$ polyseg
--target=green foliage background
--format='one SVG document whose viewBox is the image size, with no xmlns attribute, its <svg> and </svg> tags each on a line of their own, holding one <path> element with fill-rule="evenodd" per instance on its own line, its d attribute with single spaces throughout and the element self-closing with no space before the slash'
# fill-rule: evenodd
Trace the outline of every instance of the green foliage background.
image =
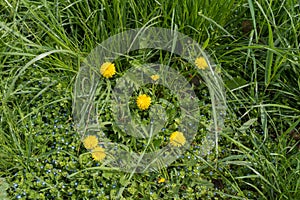
<svg viewBox="0 0 300 200">
<path fill-rule="evenodd" d="M 0 2 L 0 125 L 0 177 L 5 179 L 0 180 L 0 197 L 11 199 L 297 199 L 300 195 L 300 155 L 299 151 L 300 93 L 299 41 L 300 35 L 300 6 L 298 0 L 271 1 L 265 0 L 212 0 L 136 1 L 130 0 L 64 1 L 6 0 Z M 83 147 L 72 120 L 72 102 L 73 86 L 81 62 L 90 51 L 108 37 L 131 28 L 146 27 L 152 26 L 175 29 L 191 37 L 200 43 L 217 64 L 226 86 L 228 112 L 225 121 L 225 129 L 220 136 L 219 147 L 219 155 L 211 154 L 203 159 L 198 147 L 200 138 L 195 138 L 195 142 L 190 150 L 169 167 L 155 173 L 131 175 L 106 168 L 95 162 Z M 203 103 L 201 110 L 205 114 L 199 119 L 203 125 L 198 133 L 205 133 L 205 126 L 209 119 L 209 95 L 203 84 L 197 85 L 197 76 L 192 72 L 191 80 Z M 120 77 L 125 69 L 124 65 L 118 65 L 117 71 Z M 166 178 L 166 183 L 157 183 L 160 177 Z"/>
</svg>

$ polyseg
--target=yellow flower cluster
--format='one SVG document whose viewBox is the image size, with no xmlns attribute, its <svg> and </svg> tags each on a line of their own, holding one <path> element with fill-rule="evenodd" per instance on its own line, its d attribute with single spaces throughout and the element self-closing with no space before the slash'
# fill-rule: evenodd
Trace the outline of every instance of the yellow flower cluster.
<svg viewBox="0 0 300 200">
<path fill-rule="evenodd" d="M 170 137 L 170 144 L 173 146 L 179 147 L 183 146 L 186 142 L 186 139 L 182 132 L 176 131 L 172 133 Z"/>
<path fill-rule="evenodd" d="M 106 156 L 105 150 L 101 147 L 98 146 L 98 138 L 94 135 L 88 135 L 83 141 L 84 147 L 87 149 L 91 150 L 92 154 L 92 157 L 97 161 L 102 161 Z"/>
<path fill-rule="evenodd" d="M 100 68 L 100 71 L 101 75 L 105 77 L 106 78 L 111 78 L 116 72 L 115 65 L 113 63 L 109 62 L 106 62 L 102 64 Z"/>
<path fill-rule="evenodd" d="M 144 110 L 148 109 L 151 103 L 151 97 L 147 96 L 149 95 L 143 94 L 141 96 L 140 94 L 136 100 L 136 103 L 138 107 L 140 110 Z"/>
<path fill-rule="evenodd" d="M 195 60 L 195 64 L 199 69 L 204 70 L 208 68 L 208 65 L 204 57 L 199 57 Z"/>
</svg>

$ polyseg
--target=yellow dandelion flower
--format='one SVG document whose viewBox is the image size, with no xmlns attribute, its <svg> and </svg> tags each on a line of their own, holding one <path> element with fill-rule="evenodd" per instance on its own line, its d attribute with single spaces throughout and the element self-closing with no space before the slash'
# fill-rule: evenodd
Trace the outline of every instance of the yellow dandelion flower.
<svg viewBox="0 0 300 200">
<path fill-rule="evenodd" d="M 100 73 L 106 78 L 111 78 L 116 72 L 115 65 L 113 63 L 109 62 L 106 62 L 102 64 L 100 68 Z"/>
<path fill-rule="evenodd" d="M 147 95 L 145 94 L 141 94 L 143 95 L 139 95 L 136 101 L 136 103 L 140 110 L 144 110 L 148 109 L 151 103 L 151 97 L 150 97 Z"/>
<path fill-rule="evenodd" d="M 92 151 L 92 156 L 94 160 L 98 161 L 102 161 L 106 156 L 106 154 L 104 148 L 97 146 L 99 147 L 95 147 Z"/>
<path fill-rule="evenodd" d="M 152 75 L 151 78 L 153 81 L 157 81 L 159 79 L 159 75 L 155 74 L 156 75 Z"/>
<path fill-rule="evenodd" d="M 183 146 L 186 142 L 186 138 L 184 136 L 182 132 L 176 131 L 172 133 L 170 137 L 170 144 L 177 147 Z"/>
<path fill-rule="evenodd" d="M 200 69 L 203 70 L 207 69 L 208 67 L 208 65 L 204 57 L 198 57 L 195 61 L 196 66 Z"/>
<path fill-rule="evenodd" d="M 158 181 L 158 183 L 163 183 L 167 180 L 164 178 L 159 178 Z"/>
<path fill-rule="evenodd" d="M 87 149 L 91 149 L 95 148 L 98 144 L 98 138 L 94 135 L 90 135 L 86 137 L 83 141 L 84 147 Z"/>
</svg>

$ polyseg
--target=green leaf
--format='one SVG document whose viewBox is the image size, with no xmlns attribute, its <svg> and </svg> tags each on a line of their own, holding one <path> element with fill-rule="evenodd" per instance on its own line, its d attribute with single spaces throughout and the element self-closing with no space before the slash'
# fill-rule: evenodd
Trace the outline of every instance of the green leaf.
<svg viewBox="0 0 300 200">
<path fill-rule="evenodd" d="M 122 186 L 126 186 L 128 183 L 128 177 L 126 177 L 125 175 L 120 178 L 120 183 Z"/>
<path fill-rule="evenodd" d="M 250 11 L 253 23 L 254 30 L 255 34 L 256 43 L 258 43 L 258 36 L 256 22 L 256 18 L 254 8 L 253 2 L 252 0 L 248 0 Z"/>
<path fill-rule="evenodd" d="M 111 179 L 109 178 L 113 177 L 113 173 L 109 172 L 103 172 L 102 176 L 107 179 Z"/>
<path fill-rule="evenodd" d="M 246 122 L 239 128 L 237 129 L 242 132 L 250 128 L 250 126 L 252 126 L 257 120 L 257 118 L 252 118 L 254 119 L 251 119 Z"/>
<path fill-rule="evenodd" d="M 205 42 L 203 43 L 202 48 L 203 50 L 208 46 L 210 38 L 207 38 Z"/>
<path fill-rule="evenodd" d="M 4 178 L 0 178 L 0 199 L 3 200 L 8 200 L 7 194 L 6 191 L 9 187 L 8 183 L 6 182 Z"/>
<path fill-rule="evenodd" d="M 225 83 L 226 85 L 230 90 L 235 89 L 242 86 L 246 84 L 247 82 L 246 80 L 240 77 L 233 77 L 235 78 L 226 81 Z"/>
<path fill-rule="evenodd" d="M 267 54 L 266 62 L 265 77 L 265 85 L 269 85 L 271 77 L 273 62 L 273 50 L 270 50 L 274 48 L 273 34 L 272 29 L 270 24 L 268 23 L 269 38 L 268 42 L 271 49 L 268 49 Z"/>
</svg>

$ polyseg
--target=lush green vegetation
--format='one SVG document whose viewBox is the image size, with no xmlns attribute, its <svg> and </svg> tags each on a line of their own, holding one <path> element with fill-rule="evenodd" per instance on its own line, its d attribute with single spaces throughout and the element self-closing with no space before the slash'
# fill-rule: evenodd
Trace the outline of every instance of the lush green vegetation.
<svg viewBox="0 0 300 200">
<path fill-rule="evenodd" d="M 212 0 L 136 1 L 132 0 L 92 1 L 67 1 L 5 0 L 0 2 L 0 71 L 1 75 L 0 88 L 0 199 L 297 199 L 300 195 L 300 63 L 300 47 L 300 6 L 297 0 L 274 1 L 270 0 Z M 211 112 L 210 97 L 207 87 L 194 71 L 186 71 L 185 64 L 182 60 L 173 61 L 171 66 L 182 73 L 195 87 L 195 91 L 199 98 L 201 115 L 198 133 L 188 151 L 168 167 L 152 173 L 130 174 L 105 167 L 99 162 L 93 160 L 89 151 L 84 148 L 72 117 L 72 106 L 74 83 L 82 61 L 96 46 L 109 37 L 126 30 L 141 27 L 160 27 L 174 29 L 189 36 L 200 43 L 216 64 L 225 84 L 228 108 L 223 130 L 219 137 L 218 154 L 212 153 L 202 159 L 199 147 L 202 135 L 207 131 L 205 127 L 209 124 Z M 170 55 L 151 57 L 148 51 L 139 51 L 131 57 L 137 61 L 158 60 L 166 64 Z M 128 141 L 128 136 L 119 134 L 116 128 L 106 127 L 115 134 L 111 139 L 122 141 L 133 149 L 140 144 L 135 140 Z M 110 81 L 115 85 L 114 78 L 121 77 L 132 62 L 126 58 L 118 60 L 116 64 L 117 75 Z M 174 100 L 166 89 L 152 88 L 152 97 L 159 93 L 168 101 Z M 100 116 L 102 121 L 111 121 L 109 106 L 105 106 L 106 112 Z M 166 135 L 170 134 L 176 127 L 171 126 Z M 108 104 L 107 99 L 103 99 L 103 105 Z M 151 90 L 143 87 L 144 92 Z M 159 138 L 163 142 L 163 137 Z"/>
</svg>

